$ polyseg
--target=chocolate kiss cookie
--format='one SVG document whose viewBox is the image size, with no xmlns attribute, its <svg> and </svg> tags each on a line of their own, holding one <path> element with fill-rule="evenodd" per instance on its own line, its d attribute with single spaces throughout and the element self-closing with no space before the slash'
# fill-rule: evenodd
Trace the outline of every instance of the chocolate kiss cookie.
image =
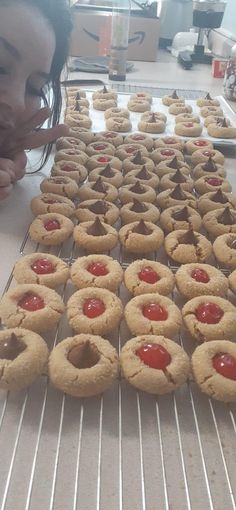
<svg viewBox="0 0 236 510">
<path fill-rule="evenodd" d="M 224 204 L 228 202 L 228 200 L 227 196 L 223 193 L 221 189 L 220 189 L 212 196 L 211 200 L 214 202 Z"/>
<path fill-rule="evenodd" d="M 171 193 L 170 195 L 171 197 L 172 198 L 176 200 L 184 200 L 188 199 L 188 197 L 184 191 L 182 189 L 180 185 L 181 184 L 177 184 L 177 185 Z"/>
<path fill-rule="evenodd" d="M 103 226 L 98 216 L 95 220 L 87 229 L 87 233 L 90 235 L 95 236 L 103 236 L 107 234 L 107 232 L 105 228 Z"/>
<path fill-rule="evenodd" d="M 193 232 L 191 228 L 189 231 L 180 230 L 176 230 L 167 235 L 165 239 L 165 249 L 167 254 L 175 261 L 181 264 L 191 263 L 196 262 L 204 262 L 211 255 L 212 249 L 211 243 L 202 235 L 197 232 Z"/>
<path fill-rule="evenodd" d="M 99 216 L 101 220 L 108 224 L 112 225 L 116 222 L 119 217 L 119 210 L 113 203 L 102 200 L 86 200 L 79 205 L 78 209 L 76 209 L 75 214 L 78 219 L 81 222 L 94 220 L 95 216 Z"/>
<path fill-rule="evenodd" d="M 95 191 L 102 193 L 106 193 L 106 188 L 107 190 L 106 186 L 102 180 L 100 176 L 92 186 L 92 189 Z"/>
<path fill-rule="evenodd" d="M 180 238 L 178 239 L 180 244 L 188 244 L 192 245 L 197 246 L 199 241 L 198 240 L 198 239 L 195 235 L 192 229 L 187 230 L 182 236 L 178 237 Z"/>
<path fill-rule="evenodd" d="M 232 213 L 230 210 L 231 209 L 227 206 L 224 210 L 223 213 L 219 215 L 217 219 L 218 221 L 218 223 L 225 225 L 235 225 L 236 223 L 236 218 Z"/>
<path fill-rule="evenodd" d="M 133 233 L 138 233 L 144 235 L 150 235 L 152 232 L 152 230 L 147 227 L 143 219 L 141 219 L 138 224 L 133 227 L 132 230 Z"/>
<path fill-rule="evenodd" d="M 100 176 L 109 177 L 109 178 L 114 176 L 115 174 L 110 165 L 111 164 L 107 164 L 104 169 L 100 171 Z"/>
<path fill-rule="evenodd" d="M 135 198 L 133 200 L 133 204 L 130 210 L 137 213 L 146 212 L 148 209 L 146 205 Z"/>
<path fill-rule="evenodd" d="M 183 208 L 176 211 L 172 213 L 172 218 L 176 220 L 177 221 L 187 221 L 189 217 L 188 208 L 187 206 L 183 207 Z"/>
</svg>

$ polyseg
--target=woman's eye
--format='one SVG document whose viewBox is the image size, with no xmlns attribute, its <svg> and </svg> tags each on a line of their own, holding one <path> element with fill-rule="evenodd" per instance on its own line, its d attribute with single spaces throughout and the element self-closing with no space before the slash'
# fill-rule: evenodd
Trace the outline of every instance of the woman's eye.
<svg viewBox="0 0 236 510">
<path fill-rule="evenodd" d="M 27 92 L 31 95 L 38 97 L 43 97 L 43 89 L 38 89 L 30 85 L 28 85 L 27 88 Z"/>
</svg>

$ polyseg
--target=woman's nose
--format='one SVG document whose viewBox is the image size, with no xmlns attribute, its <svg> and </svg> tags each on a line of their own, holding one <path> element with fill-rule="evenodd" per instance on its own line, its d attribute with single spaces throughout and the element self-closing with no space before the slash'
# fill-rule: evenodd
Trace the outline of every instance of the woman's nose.
<svg viewBox="0 0 236 510">
<path fill-rule="evenodd" d="M 15 121 L 25 110 L 25 87 L 23 84 L 19 84 L 15 82 L 10 84 L 4 94 L 0 93 L 0 101 L 1 109 L 6 112 L 8 119 Z"/>
</svg>

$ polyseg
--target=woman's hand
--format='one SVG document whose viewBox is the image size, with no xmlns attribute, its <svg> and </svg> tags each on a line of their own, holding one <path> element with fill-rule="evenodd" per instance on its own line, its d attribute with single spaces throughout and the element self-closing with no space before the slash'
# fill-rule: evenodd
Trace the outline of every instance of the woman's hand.
<svg viewBox="0 0 236 510">
<path fill-rule="evenodd" d="M 13 183 L 20 179 L 24 176 L 27 162 L 27 158 L 24 151 L 28 149 L 33 149 L 49 143 L 61 136 L 66 136 L 68 133 L 68 128 L 64 125 L 58 125 L 48 129 L 43 129 L 39 131 L 33 131 L 40 126 L 51 116 L 51 111 L 47 108 L 42 108 L 28 120 L 16 128 L 9 130 L 7 134 L 1 142 L 0 147 L 0 156 L 5 156 L 0 158 L 0 200 L 6 198 L 10 193 L 13 187 Z"/>
</svg>

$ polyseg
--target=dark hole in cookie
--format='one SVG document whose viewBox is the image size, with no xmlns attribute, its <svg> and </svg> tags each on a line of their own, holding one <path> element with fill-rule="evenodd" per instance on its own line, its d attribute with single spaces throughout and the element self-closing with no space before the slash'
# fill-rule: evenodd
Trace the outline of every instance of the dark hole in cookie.
<svg viewBox="0 0 236 510">
<path fill-rule="evenodd" d="M 95 345 L 91 344 L 92 343 L 88 340 L 83 343 L 75 346 L 69 351 L 67 358 L 68 360 L 75 368 L 82 369 L 90 368 L 94 366 L 99 362 L 100 356 L 99 352 Z"/>
<path fill-rule="evenodd" d="M 229 247 L 230 248 L 236 250 L 236 238 L 234 239 L 232 239 L 232 238 L 228 240 L 227 244 Z"/>
<path fill-rule="evenodd" d="M 26 346 L 22 340 L 17 337 L 13 332 L 10 337 L 0 343 L 0 359 L 5 359 L 13 361 L 20 354 L 26 349 Z"/>
</svg>

